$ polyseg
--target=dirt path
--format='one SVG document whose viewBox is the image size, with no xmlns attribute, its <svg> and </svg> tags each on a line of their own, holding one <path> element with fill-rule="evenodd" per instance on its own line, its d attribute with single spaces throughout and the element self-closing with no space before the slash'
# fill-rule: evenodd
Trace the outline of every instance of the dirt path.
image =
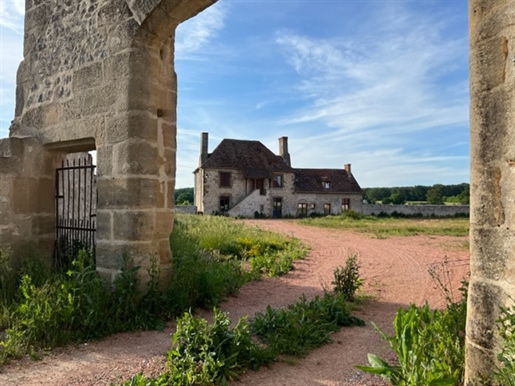
<svg viewBox="0 0 515 386">
<path fill-rule="evenodd" d="M 394 360 L 386 345 L 368 322 L 373 321 L 382 329 L 391 332 L 391 322 L 397 309 L 412 303 L 421 304 L 427 300 L 432 307 L 444 306 L 443 296 L 435 287 L 428 273 L 429 265 L 442 261 L 446 255 L 451 269 L 454 288 L 458 288 L 460 279 L 468 272 L 469 253 L 461 246 L 467 238 L 418 236 L 375 239 L 368 235 L 301 226 L 286 220 L 246 220 L 246 223 L 290 235 L 303 240 L 312 246 L 307 258 L 296 263 L 293 271 L 281 278 L 267 279 L 247 284 L 236 297 L 232 297 L 222 304 L 221 309 L 228 312 L 232 320 L 263 310 L 269 304 L 274 307 L 283 306 L 296 301 L 303 292 L 308 298 L 322 293 L 324 286 L 330 285 L 334 268 L 343 264 L 349 253 L 358 253 L 361 264 L 360 274 L 365 279 L 364 292 L 374 297 L 363 308 L 355 313 L 367 322 L 367 326 L 342 329 L 331 337 L 335 342 L 314 351 L 307 357 L 294 364 L 279 362 L 270 367 L 243 375 L 234 385 L 295 385 L 304 386 L 386 385 L 380 378 L 363 375 L 352 367 L 356 364 L 366 364 L 366 353 L 372 352 L 390 360 Z M 38 362 L 27 359 L 13 362 L 0 369 L 0 385 L 47 385 L 62 386 L 85 385 L 104 385 L 125 380 L 140 371 L 153 375 L 161 370 L 170 341 L 169 335 L 174 330 L 171 323 L 165 331 L 117 334 L 98 342 L 56 350 Z"/>
</svg>

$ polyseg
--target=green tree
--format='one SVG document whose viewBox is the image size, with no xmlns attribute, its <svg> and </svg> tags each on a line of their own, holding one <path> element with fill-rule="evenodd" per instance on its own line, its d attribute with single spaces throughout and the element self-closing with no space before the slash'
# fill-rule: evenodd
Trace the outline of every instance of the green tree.
<svg viewBox="0 0 515 386">
<path fill-rule="evenodd" d="M 183 192 L 182 194 L 181 192 L 175 201 L 176 206 L 177 205 L 189 205 L 193 203 L 194 199 L 192 194 L 188 192 Z"/>
<path fill-rule="evenodd" d="M 405 203 L 405 200 L 403 195 L 399 192 L 394 192 L 390 197 L 392 204 L 400 205 Z"/>
<path fill-rule="evenodd" d="M 441 205 L 444 204 L 443 187 L 443 185 L 439 184 L 435 184 L 432 188 L 428 190 L 426 199 L 429 204 L 437 205 Z"/>
</svg>

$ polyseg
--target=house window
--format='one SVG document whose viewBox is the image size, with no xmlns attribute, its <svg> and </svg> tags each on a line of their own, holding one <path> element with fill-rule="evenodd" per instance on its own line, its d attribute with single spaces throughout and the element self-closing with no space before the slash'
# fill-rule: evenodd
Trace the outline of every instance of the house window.
<svg viewBox="0 0 515 386">
<path fill-rule="evenodd" d="M 219 175 L 219 179 L 220 187 L 231 187 L 231 173 L 229 172 L 220 172 Z"/>
<path fill-rule="evenodd" d="M 308 204 L 306 203 L 298 203 L 297 214 L 298 217 L 306 217 L 308 213 Z"/>
<path fill-rule="evenodd" d="M 327 203 L 323 206 L 324 211 L 324 215 L 330 215 L 331 213 L 331 205 Z"/>
<path fill-rule="evenodd" d="M 275 175 L 272 182 L 272 187 L 275 188 L 282 188 L 283 186 L 283 175 Z"/>
<path fill-rule="evenodd" d="M 230 207 L 230 197 L 228 196 L 221 196 L 220 199 L 220 211 L 223 212 L 228 211 Z"/>
<path fill-rule="evenodd" d="M 316 203 L 312 203 L 310 206 L 311 211 L 312 210 L 315 210 L 316 208 Z"/>
<path fill-rule="evenodd" d="M 323 188 L 326 189 L 330 189 L 331 186 L 331 182 L 325 181 L 323 181 L 322 184 Z"/>
<path fill-rule="evenodd" d="M 350 209 L 350 198 L 342 198 L 342 211 L 345 211 Z"/>
</svg>

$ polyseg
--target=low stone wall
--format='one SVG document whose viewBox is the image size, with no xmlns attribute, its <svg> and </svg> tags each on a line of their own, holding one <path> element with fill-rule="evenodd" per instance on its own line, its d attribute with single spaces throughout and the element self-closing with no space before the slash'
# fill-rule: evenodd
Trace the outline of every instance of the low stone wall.
<svg viewBox="0 0 515 386">
<path fill-rule="evenodd" d="M 362 204 L 362 213 L 365 215 L 379 215 L 380 213 L 384 213 L 390 215 L 394 212 L 406 215 L 416 215 L 420 214 L 427 217 L 435 216 L 438 217 L 442 217 L 460 215 L 469 215 L 469 205 L 394 205 L 372 204 Z"/>
<path fill-rule="evenodd" d="M 175 213 L 198 214 L 197 213 L 197 207 L 194 205 L 176 205 L 175 208 Z"/>
</svg>

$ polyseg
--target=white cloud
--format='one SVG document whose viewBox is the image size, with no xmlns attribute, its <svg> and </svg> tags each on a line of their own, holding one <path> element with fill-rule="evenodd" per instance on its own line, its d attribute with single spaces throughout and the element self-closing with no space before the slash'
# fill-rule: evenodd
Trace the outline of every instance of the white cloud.
<svg viewBox="0 0 515 386">
<path fill-rule="evenodd" d="M 0 3 L 0 25 L 9 29 L 19 34 L 23 35 L 23 18 L 25 10 L 25 0 L 2 0 Z"/>
<path fill-rule="evenodd" d="M 363 25 L 363 31 L 355 31 L 351 37 L 329 38 L 316 38 L 284 29 L 276 33 L 275 41 L 287 61 L 300 77 L 296 88 L 305 99 L 304 106 L 283 119 L 281 124 L 303 129 L 294 129 L 290 147 L 294 165 L 306 167 L 338 167 L 347 162 L 357 163 L 356 174 L 364 186 L 387 186 L 421 183 L 429 178 L 436 182 L 455 181 L 457 177 L 465 181 L 468 177 L 468 124 L 468 89 L 465 85 L 467 50 L 467 38 L 449 39 L 444 32 L 446 25 L 444 19 L 437 20 L 396 7 L 396 12 L 379 13 Z M 412 149 L 427 148 L 423 155 Z"/>
<path fill-rule="evenodd" d="M 177 58 L 183 58 L 192 53 L 196 52 L 210 43 L 224 27 L 224 22 L 227 12 L 227 8 L 221 3 L 216 3 L 194 17 L 179 25 L 176 32 L 175 50 Z"/>
</svg>

